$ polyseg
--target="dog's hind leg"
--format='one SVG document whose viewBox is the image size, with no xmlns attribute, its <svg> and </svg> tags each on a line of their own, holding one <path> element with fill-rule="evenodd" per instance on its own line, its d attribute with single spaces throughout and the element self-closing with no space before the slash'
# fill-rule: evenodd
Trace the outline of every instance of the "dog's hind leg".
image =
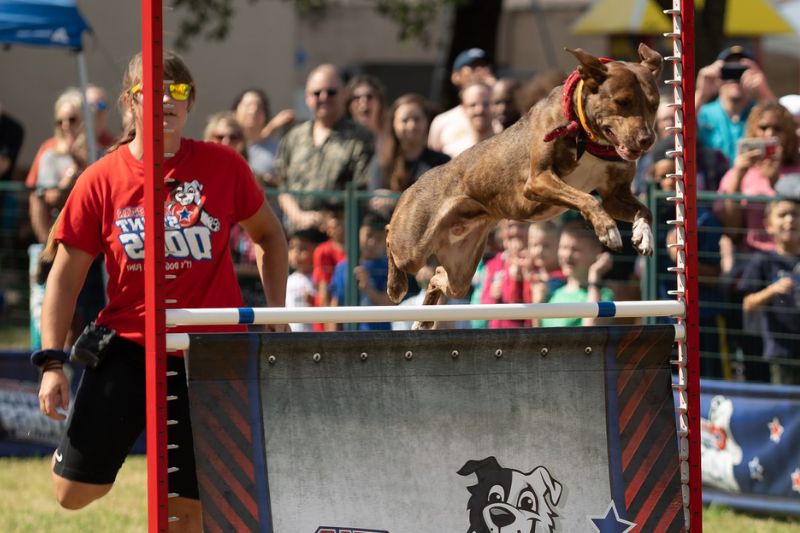
<svg viewBox="0 0 800 533">
<path fill-rule="evenodd" d="M 428 284 L 422 305 L 437 305 L 443 302 L 445 295 L 449 290 L 449 283 L 447 271 L 442 266 L 438 266 Z M 435 322 L 431 321 L 416 321 L 411 328 L 415 330 L 420 329 L 426 330 L 435 328 Z"/>
<path fill-rule="evenodd" d="M 471 285 L 473 276 L 484 251 L 488 234 L 494 224 L 493 220 L 486 217 L 473 219 L 461 225 L 456 231 L 457 237 L 442 243 L 435 254 L 442 264 L 437 267 L 434 275 L 429 283 L 424 300 L 422 305 L 440 304 L 447 297 L 461 298 L 466 295 Z M 434 322 L 415 322 L 415 329 L 431 329 L 436 328 Z"/>
<path fill-rule="evenodd" d="M 387 286 L 387 293 L 391 301 L 395 303 L 400 303 L 408 290 L 408 281 L 406 273 L 400 270 L 397 266 L 391 250 L 389 246 L 387 246 L 388 269 Z"/>
</svg>

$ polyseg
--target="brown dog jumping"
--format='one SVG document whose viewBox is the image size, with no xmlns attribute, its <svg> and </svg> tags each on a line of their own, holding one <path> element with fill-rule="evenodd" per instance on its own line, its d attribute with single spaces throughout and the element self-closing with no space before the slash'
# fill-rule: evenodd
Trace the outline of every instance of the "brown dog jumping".
<svg viewBox="0 0 800 533">
<path fill-rule="evenodd" d="M 563 86 L 555 89 L 509 129 L 472 147 L 448 163 L 430 170 L 401 195 L 387 230 L 388 278 L 387 292 L 392 301 L 400 303 L 408 288 L 405 272 L 415 274 L 433 254 L 440 263 L 427 288 L 423 304 L 438 304 L 444 296 L 464 297 L 483 252 L 488 233 L 500 219 L 535 221 L 550 219 L 569 209 L 577 210 L 592 225 L 601 242 L 615 251 L 622 247 L 621 235 L 613 219 L 633 222 L 633 243 L 640 255 L 653 254 L 652 213 L 630 191 L 637 160 L 655 141 L 654 120 L 659 101 L 657 81 L 662 69 L 662 56 L 642 43 L 638 50 L 641 62 L 603 61 L 580 49 L 569 50 L 581 63 Z M 434 323 L 424 323 L 419 326 L 430 329 Z M 598 201 L 592 194 L 596 192 L 602 201 Z"/>
</svg>

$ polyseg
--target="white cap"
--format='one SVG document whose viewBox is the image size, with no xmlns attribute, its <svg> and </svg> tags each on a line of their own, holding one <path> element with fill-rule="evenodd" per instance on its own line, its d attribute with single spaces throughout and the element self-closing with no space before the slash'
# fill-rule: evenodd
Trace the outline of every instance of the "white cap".
<svg viewBox="0 0 800 533">
<path fill-rule="evenodd" d="M 800 95 L 796 94 L 789 94 L 779 98 L 779 103 L 789 111 L 796 118 L 800 117 Z"/>
</svg>

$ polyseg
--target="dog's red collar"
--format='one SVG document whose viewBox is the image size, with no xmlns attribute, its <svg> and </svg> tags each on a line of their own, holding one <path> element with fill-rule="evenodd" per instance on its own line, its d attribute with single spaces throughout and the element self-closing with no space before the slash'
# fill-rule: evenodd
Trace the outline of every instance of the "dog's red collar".
<svg viewBox="0 0 800 533">
<path fill-rule="evenodd" d="M 549 142 L 568 135 L 575 138 L 576 146 L 576 159 L 580 159 L 585 151 L 596 157 L 609 161 L 623 161 L 613 146 L 599 144 L 590 140 L 587 132 L 577 120 L 573 107 L 573 95 L 581 78 L 577 69 L 570 74 L 565 82 L 562 94 L 562 109 L 567 122 L 563 125 L 559 126 L 545 135 L 544 141 Z M 600 58 L 601 62 L 606 63 L 613 60 L 606 58 Z"/>
</svg>

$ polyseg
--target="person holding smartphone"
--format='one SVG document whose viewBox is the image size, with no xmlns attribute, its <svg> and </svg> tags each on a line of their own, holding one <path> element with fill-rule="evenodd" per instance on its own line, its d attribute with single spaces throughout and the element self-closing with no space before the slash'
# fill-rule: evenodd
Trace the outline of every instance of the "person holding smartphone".
<svg viewBox="0 0 800 533">
<path fill-rule="evenodd" d="M 775 96 L 769 86 L 766 77 L 751 52 L 739 45 L 734 45 L 723 50 L 716 61 L 700 70 L 697 76 L 695 98 L 698 126 L 698 141 L 704 147 L 720 150 L 728 159 L 730 165 L 736 157 L 737 141 L 743 136 L 745 126 L 751 109 L 756 102 L 775 100 Z"/>
<path fill-rule="evenodd" d="M 757 104 L 751 112 L 746 125 L 746 137 L 738 144 L 741 148 L 734 159 L 732 168 L 724 175 L 718 191 L 727 194 L 742 194 L 752 196 L 775 196 L 774 186 L 783 175 L 800 172 L 800 159 L 798 155 L 798 139 L 794 132 L 794 121 L 790 113 L 776 101 Z M 765 206 L 763 202 L 732 199 L 724 199 L 715 204 L 715 212 L 731 238 L 736 243 L 738 252 L 771 251 L 775 248 L 773 238 L 764 230 L 763 223 Z"/>
</svg>

